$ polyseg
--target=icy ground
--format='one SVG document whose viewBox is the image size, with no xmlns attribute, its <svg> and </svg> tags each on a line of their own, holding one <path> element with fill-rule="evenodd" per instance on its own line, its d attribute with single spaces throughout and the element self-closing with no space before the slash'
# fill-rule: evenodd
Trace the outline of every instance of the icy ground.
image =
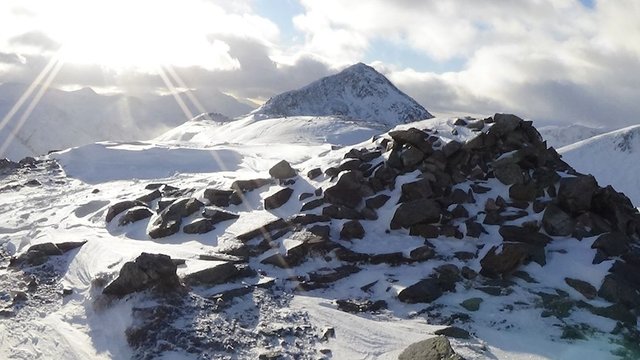
<svg viewBox="0 0 640 360">
<path fill-rule="evenodd" d="M 110 204 L 144 195 L 147 184 L 164 183 L 181 188 L 195 188 L 194 197 L 201 197 L 204 187 L 228 188 L 233 180 L 268 177 L 268 169 L 283 158 L 303 174 L 316 167 L 338 165 L 347 149 L 340 145 L 369 146 L 376 130 L 346 121 L 341 129 L 328 129 L 333 120 L 294 118 L 242 124 L 189 123 L 149 143 L 99 143 L 66 150 L 46 157 L 32 166 L 0 177 L 0 242 L 2 246 L 0 283 L 0 357 L 8 359 L 122 359 L 137 358 L 196 359 L 226 357 L 255 358 L 276 349 L 308 358 L 362 359 L 395 359 L 409 344 L 433 336 L 434 331 L 452 323 L 473 333 L 472 340 L 452 340 L 453 349 L 467 359 L 614 359 L 620 347 L 608 337 L 616 322 L 577 310 L 561 321 L 554 317 L 541 317 L 542 309 L 530 292 L 559 288 L 576 297 L 581 296 L 562 280 L 567 276 L 585 276 L 598 285 L 611 263 L 592 265 L 591 241 L 557 240 L 551 246 L 544 269 L 534 262 L 522 268 L 539 282 L 533 284 L 518 278 L 511 294 L 493 297 L 474 289 L 448 293 L 432 304 L 405 304 L 396 300 L 396 291 L 420 279 L 444 261 L 439 260 L 399 266 L 365 265 L 362 271 L 326 289 L 298 292 L 281 280 L 333 265 L 318 259 L 303 264 L 298 268 L 286 270 L 252 261 L 275 285 L 226 302 L 212 301 L 211 296 L 242 282 L 191 291 L 188 296 L 158 304 L 154 295 L 138 294 L 106 303 L 100 295 L 101 287 L 116 276 L 123 263 L 145 252 L 166 254 L 187 262 L 177 270 L 183 275 L 212 264 L 199 255 L 210 254 L 234 242 L 235 236 L 258 227 L 271 220 L 299 212 L 299 203 L 293 201 L 276 210 L 264 211 L 261 200 L 276 191 L 278 186 L 264 187 L 248 194 L 246 203 L 227 208 L 241 217 L 231 224 L 221 223 L 214 231 L 201 235 L 178 234 L 155 240 L 148 238 L 143 221 L 122 227 L 104 222 L 105 213 Z M 382 249 L 386 252 L 422 245 L 424 240 L 398 232 L 385 235 L 393 211 L 379 212 L 379 220 L 366 222 L 367 237 L 348 245 L 354 250 L 372 253 Z M 64 241 L 87 241 L 84 246 L 49 261 L 44 266 L 22 271 L 7 269 L 8 257 L 23 252 L 33 244 Z M 366 298 L 369 291 L 388 300 L 388 309 L 355 315 L 337 309 L 336 298 Z M 453 119 L 431 119 L 410 126 L 435 128 L 444 139 L 464 140 L 474 135 L 462 128 L 452 136 Z M 474 240 L 440 238 L 432 240 L 439 253 L 475 250 Z M 562 340 L 563 325 L 580 326 L 587 318 L 591 326 L 588 340 Z M 315 181 L 301 177 L 295 182 L 293 198 L 329 184 L 329 178 L 322 176 Z M 483 298 L 480 311 L 469 314 L 459 304 L 469 297 Z M 506 187 L 480 196 L 478 204 L 503 193 Z M 500 237 L 494 232 L 484 236 L 487 243 Z M 396 202 L 400 195 L 397 189 L 389 194 Z M 335 337 L 326 336 L 326 328 L 334 328 Z M 255 279 L 247 279 L 245 285 L 256 285 Z M 193 354 L 203 347 L 208 353 Z M 414 180 L 408 173 L 404 181 Z"/>
</svg>

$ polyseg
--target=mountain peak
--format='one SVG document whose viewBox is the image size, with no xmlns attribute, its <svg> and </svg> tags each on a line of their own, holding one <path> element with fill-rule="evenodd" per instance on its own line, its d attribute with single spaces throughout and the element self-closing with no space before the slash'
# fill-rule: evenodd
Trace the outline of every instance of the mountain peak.
<svg viewBox="0 0 640 360">
<path fill-rule="evenodd" d="M 348 67 L 336 74 L 322 78 L 300 89 L 287 92 L 273 97 L 253 113 L 272 117 L 301 116 L 341 116 L 351 119 L 376 123 L 390 127 L 400 124 L 433 117 L 426 109 L 396 87 L 383 75 L 378 72 L 372 67 L 363 63 L 358 63 Z"/>
</svg>

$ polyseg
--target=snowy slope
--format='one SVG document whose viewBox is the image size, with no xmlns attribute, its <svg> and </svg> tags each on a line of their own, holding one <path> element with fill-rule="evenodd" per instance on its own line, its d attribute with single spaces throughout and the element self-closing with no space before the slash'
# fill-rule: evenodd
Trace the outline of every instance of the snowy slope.
<svg viewBox="0 0 640 360">
<path fill-rule="evenodd" d="M 610 131 L 605 128 L 596 128 L 578 124 L 572 124 L 570 125 L 549 125 L 538 128 L 539 131 L 543 138 L 547 141 L 548 145 L 558 149 L 560 148 Z"/>
<path fill-rule="evenodd" d="M 337 74 L 320 79 L 300 89 L 283 93 L 272 98 L 253 113 L 260 114 L 270 117 L 339 115 L 350 119 L 363 120 L 381 124 L 391 127 L 396 125 L 413 121 L 431 118 L 432 116 L 428 111 L 414 100 L 399 90 L 387 79 L 373 68 L 361 63 L 349 67 Z"/>
<path fill-rule="evenodd" d="M 7 125 L 0 130 L 0 145 L 9 144 L 0 156 L 18 160 L 26 156 L 45 154 L 51 150 L 57 150 L 104 140 L 113 140 L 126 141 L 152 138 L 184 122 L 185 116 L 171 95 L 151 95 L 144 98 L 138 98 L 119 95 L 101 95 L 88 88 L 75 91 L 47 90 L 38 104 L 22 126 L 18 128 L 17 123 L 23 112 L 18 112 Z M 206 109 L 224 113 L 228 116 L 236 116 L 248 113 L 251 108 L 222 93 L 214 94 L 195 94 L 201 100 Z M 26 89 L 25 85 L 7 83 L 0 85 L 0 116 L 4 117 L 16 103 Z"/>
<path fill-rule="evenodd" d="M 277 279 L 272 290 L 258 290 L 230 301 L 215 301 L 215 295 L 229 289 L 256 284 L 253 277 L 209 287 L 192 287 L 186 297 L 161 303 L 143 293 L 112 300 L 101 295 L 102 287 L 116 276 L 122 265 L 144 252 L 166 254 L 186 262 L 177 269 L 182 276 L 218 263 L 201 258 L 237 243 L 236 237 L 276 219 L 300 213 L 299 195 L 335 186 L 336 180 L 324 175 L 311 179 L 305 174 L 315 168 L 327 169 L 341 164 L 351 147 L 341 148 L 331 145 L 353 143 L 348 134 L 358 123 L 336 122 L 335 118 L 298 118 L 264 120 L 246 119 L 226 124 L 209 120 L 191 121 L 155 142 L 104 142 L 70 149 L 48 156 L 32 168 L 24 167 L 0 179 L 0 301 L 0 358 L 128 359 L 151 358 L 160 353 L 164 359 L 231 358 L 254 358 L 278 348 L 305 358 L 368 359 L 395 359 L 407 345 L 432 336 L 449 322 L 468 329 L 474 336 L 470 339 L 450 339 L 455 350 L 466 359 L 616 359 L 612 352 L 620 349 L 609 337 L 617 322 L 593 315 L 576 307 L 565 317 L 545 316 L 538 294 L 564 293 L 591 306 L 609 305 L 601 299 L 587 300 L 563 281 L 566 276 L 584 278 L 598 287 L 613 261 L 593 265 L 592 238 L 556 237 L 547 247 L 546 266 L 532 262 L 521 267 L 535 282 L 513 277 L 507 280 L 509 291 L 492 297 L 483 291 L 480 280 L 466 280 L 431 304 L 406 304 L 395 299 L 398 292 L 444 265 L 467 266 L 479 270 L 479 259 L 467 260 L 457 254 L 479 252 L 484 255 L 490 247 L 501 242 L 496 226 L 487 226 L 488 233 L 477 238 L 440 236 L 429 240 L 438 256 L 425 262 L 397 264 L 358 264 L 359 271 L 326 287 L 308 291 L 296 290 L 296 279 L 308 279 L 308 273 L 328 271 L 342 264 L 329 256 L 312 257 L 295 268 L 283 269 L 262 263 L 264 255 L 248 260 L 260 279 Z M 298 171 L 291 200 L 280 208 L 265 211 L 263 200 L 283 187 L 275 182 L 247 193 L 243 203 L 225 209 L 240 216 L 237 220 L 224 222 L 207 234 L 180 233 L 156 240 L 147 236 L 147 220 L 123 226 L 104 222 L 108 207 L 116 203 L 150 193 L 147 187 L 161 182 L 188 191 L 203 202 L 205 188 L 228 189 L 234 180 L 269 178 L 269 168 L 284 158 Z M 382 191 L 391 198 L 378 212 L 378 220 L 361 220 L 367 230 L 364 239 L 338 240 L 343 220 L 332 220 L 330 236 L 340 245 L 361 253 L 406 253 L 425 244 L 425 238 L 408 235 L 407 230 L 389 230 L 389 223 L 401 194 L 401 185 L 418 179 L 416 170 L 399 176 L 395 188 Z M 5 271 L 8 256 L 23 254 L 36 243 L 88 240 L 82 247 L 60 256 L 52 256 L 43 266 Z M 454 125 L 455 119 L 432 119 L 397 127 L 426 129 L 442 143 L 475 140 L 480 130 Z M 488 199 L 509 198 L 509 189 L 494 178 L 481 182 L 491 190 L 475 196 L 475 202 L 463 205 L 482 220 Z M 367 299 L 371 296 L 387 300 L 388 308 L 377 312 L 352 314 L 337 309 L 336 299 Z M 564 326 L 588 324 L 588 340 L 562 339 Z M 300 241 L 293 232 L 271 242 L 271 254 Z M 131 328 L 142 331 L 140 337 L 154 341 L 135 350 L 128 343 Z M 352 148 L 382 149 L 383 134 L 372 141 L 369 134 Z M 482 298 L 481 311 L 469 312 L 459 304 L 469 298 Z M 512 222 L 540 221 L 542 214 L 532 214 Z M 327 326 L 335 330 L 335 338 L 319 339 Z M 304 138 L 301 126 L 305 121 L 314 126 Z M 37 276 L 37 289 L 29 290 L 29 276 Z M 26 299 L 11 304 L 21 291 Z M 455 186 L 468 191 L 468 181 Z M 40 185 L 26 185 L 29 180 L 38 180 Z M 194 221 L 199 214 L 193 214 L 184 223 Z M 378 159 L 384 161 L 390 156 L 388 152 Z M 61 297 L 62 288 L 71 293 Z M 340 135 L 332 138 L 330 130 Z"/>
<path fill-rule="evenodd" d="M 593 174 L 598 180 L 601 186 L 611 185 L 618 191 L 624 192 L 632 201 L 635 206 L 640 206 L 640 126 L 636 125 L 606 133 L 558 149 L 564 160 L 571 164 L 577 170 L 584 173 Z"/>
</svg>

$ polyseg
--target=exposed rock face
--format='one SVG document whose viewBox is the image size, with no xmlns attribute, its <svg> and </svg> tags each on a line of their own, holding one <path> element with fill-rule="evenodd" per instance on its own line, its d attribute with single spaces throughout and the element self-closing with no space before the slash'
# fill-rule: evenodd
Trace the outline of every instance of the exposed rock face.
<svg viewBox="0 0 640 360">
<path fill-rule="evenodd" d="M 103 289 L 103 294 L 111 295 L 121 297 L 136 292 L 149 289 L 153 289 L 161 291 L 172 291 L 180 289 L 181 285 L 178 277 L 176 273 L 177 267 L 168 255 L 161 254 L 156 254 L 142 253 L 135 261 L 125 263 L 121 269 L 118 277 Z"/>
<path fill-rule="evenodd" d="M 365 230 L 359 221 L 355 220 L 352 220 L 345 223 L 340 233 L 341 239 L 351 240 L 352 239 L 362 239 L 365 234 Z"/>
<path fill-rule="evenodd" d="M 215 285 L 223 283 L 242 275 L 243 273 L 242 269 L 231 263 L 221 263 L 221 264 L 193 273 L 186 275 L 184 279 L 185 283 L 192 286 L 199 285 Z"/>
<path fill-rule="evenodd" d="M 182 218 L 189 216 L 200 210 L 204 205 L 203 203 L 193 198 L 184 198 L 175 201 L 159 213 L 151 222 L 148 231 L 149 236 L 152 238 L 159 238 L 168 236 L 177 233 L 180 229 Z"/>
<path fill-rule="evenodd" d="M 15 267 L 23 265 L 32 266 L 36 266 L 41 265 L 48 261 L 49 257 L 62 255 L 69 251 L 80 247 L 84 245 L 86 241 L 81 242 L 65 242 L 54 244 L 56 243 L 44 243 L 33 245 L 24 253 L 16 258 L 12 258 L 9 265 Z"/>
<path fill-rule="evenodd" d="M 407 228 L 413 225 L 421 223 L 435 223 L 439 221 L 441 213 L 441 207 L 436 201 L 429 199 L 419 199 L 400 204 L 400 205 L 396 211 L 390 225 L 391 229 L 398 229 L 402 227 Z"/>
<path fill-rule="evenodd" d="M 292 178 L 296 176 L 296 172 L 290 165 L 287 161 L 283 160 L 276 164 L 269 170 L 269 174 L 274 178 L 279 179 L 285 179 Z"/>
<path fill-rule="evenodd" d="M 429 303 L 437 299 L 443 295 L 443 291 L 438 280 L 433 278 L 429 278 L 420 281 L 402 290 L 398 295 L 398 300 L 409 303 Z"/>
</svg>

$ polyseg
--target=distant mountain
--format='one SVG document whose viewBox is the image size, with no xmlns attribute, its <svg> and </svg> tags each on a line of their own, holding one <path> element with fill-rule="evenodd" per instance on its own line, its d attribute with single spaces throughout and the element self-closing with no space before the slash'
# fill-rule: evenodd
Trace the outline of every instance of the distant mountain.
<svg viewBox="0 0 640 360">
<path fill-rule="evenodd" d="M 104 140 L 113 140 L 124 141 L 149 139 L 183 123 L 187 118 L 171 95 L 151 95 L 141 98 L 118 95 L 101 95 L 89 88 L 72 91 L 64 91 L 52 88 L 47 90 L 42 98 L 21 127 L 16 125 L 23 112 L 18 112 L 7 125 L 0 130 L 0 148 L 5 148 L 0 157 L 15 159 L 42 154 L 54 149 L 61 149 Z M 204 108 L 209 111 L 215 111 L 231 117 L 249 113 L 252 108 L 223 93 L 197 93 L 193 94 L 201 101 Z M 26 90 L 26 85 L 10 83 L 0 84 L 0 119 L 6 115 Z M 29 102 L 22 107 L 23 111 Z M 199 112 L 193 108 L 194 113 Z"/>
<path fill-rule="evenodd" d="M 617 191 L 625 193 L 632 201 L 635 206 L 640 206 L 640 164 L 640 128 L 640 124 L 606 133 L 561 148 L 557 151 L 563 156 L 563 160 L 572 165 L 577 171 L 594 175 L 601 186 L 612 185 Z"/>
<path fill-rule="evenodd" d="M 434 117 L 426 109 L 394 86 L 388 79 L 371 67 L 364 64 L 359 63 L 349 67 L 337 74 L 320 79 L 300 89 L 287 92 L 273 97 L 253 113 L 271 117 L 304 116 L 341 116 L 352 119 L 379 123 L 389 127 L 400 124 Z"/>
<path fill-rule="evenodd" d="M 538 129 L 544 140 L 546 140 L 548 145 L 557 149 L 558 148 L 578 142 L 598 135 L 609 131 L 611 131 L 605 128 L 595 128 L 577 124 L 573 124 L 569 125 L 552 125 L 540 127 Z"/>
</svg>

